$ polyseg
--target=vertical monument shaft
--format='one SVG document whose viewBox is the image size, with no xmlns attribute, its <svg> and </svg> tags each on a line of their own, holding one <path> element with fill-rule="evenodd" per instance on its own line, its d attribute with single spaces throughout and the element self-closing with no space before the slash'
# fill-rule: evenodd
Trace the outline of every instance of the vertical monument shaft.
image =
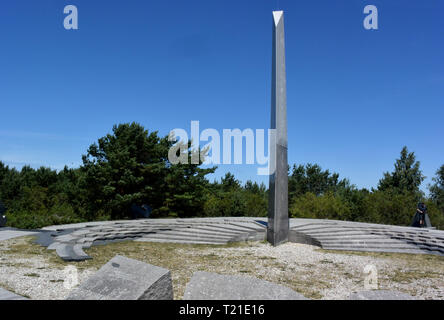
<svg viewBox="0 0 444 320">
<path fill-rule="evenodd" d="M 288 171 L 287 148 L 287 126 L 286 75 L 285 52 L 284 19 L 283 11 L 273 11 L 273 41 L 272 64 L 272 76 L 271 129 L 275 129 L 275 133 L 274 138 L 270 139 L 270 162 L 269 201 L 267 239 L 274 247 L 288 240 L 289 227 L 288 206 Z"/>
</svg>

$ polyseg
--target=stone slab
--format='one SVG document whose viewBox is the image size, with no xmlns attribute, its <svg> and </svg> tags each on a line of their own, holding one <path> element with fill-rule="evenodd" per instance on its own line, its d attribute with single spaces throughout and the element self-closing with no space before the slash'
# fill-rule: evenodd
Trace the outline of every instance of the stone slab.
<svg viewBox="0 0 444 320">
<path fill-rule="evenodd" d="M 34 235 L 38 234 L 38 232 L 30 231 L 26 231 L 10 228 L 3 228 L 1 229 L 0 230 L 0 241 L 2 241 L 25 236 Z"/>
<path fill-rule="evenodd" d="M 76 255 L 76 259 L 79 260 L 83 260 L 92 259 L 91 257 L 86 254 L 83 250 L 83 246 L 81 245 L 74 245 L 73 248 L 74 254 Z"/>
<path fill-rule="evenodd" d="M 4 289 L 0 288 L 0 300 L 30 300 L 26 298 L 16 294 L 8 291 Z"/>
<path fill-rule="evenodd" d="M 94 274 L 77 288 L 72 291 L 67 299 L 70 300 L 173 300 L 173 291 L 170 271 L 166 269 L 148 264 L 143 262 L 121 256 L 115 256 Z"/>
<path fill-rule="evenodd" d="M 83 250 L 82 245 L 76 244 L 70 244 L 60 243 L 57 245 L 54 244 L 47 248 L 50 249 L 55 249 L 58 256 L 63 259 L 63 260 L 68 262 L 73 261 L 83 261 L 92 258 L 86 254 Z"/>
<path fill-rule="evenodd" d="M 206 272 L 195 272 L 186 287 L 183 299 L 186 300 L 308 300 L 304 296 L 287 287 L 276 284 L 270 282 L 247 276 L 227 275 L 223 275 Z"/>
<path fill-rule="evenodd" d="M 74 252 L 73 245 L 69 244 L 60 243 L 55 249 L 59 257 L 66 261 L 76 261 L 76 255 Z"/>
<path fill-rule="evenodd" d="M 363 291 L 352 293 L 349 298 L 351 300 L 415 300 L 415 298 L 414 297 L 404 293 L 396 291 L 382 290 L 366 290 L 368 291 Z"/>
<path fill-rule="evenodd" d="M 42 246 L 47 247 L 56 241 L 55 240 L 56 236 L 58 236 L 66 234 L 71 233 L 77 229 L 67 229 L 58 232 L 45 230 L 41 229 L 37 236 L 37 237 L 34 243 L 38 244 Z"/>
<path fill-rule="evenodd" d="M 57 248 L 58 247 L 62 245 L 65 245 L 63 244 L 58 242 L 55 242 L 51 243 L 48 247 L 47 245 L 47 250 L 56 250 Z"/>
</svg>

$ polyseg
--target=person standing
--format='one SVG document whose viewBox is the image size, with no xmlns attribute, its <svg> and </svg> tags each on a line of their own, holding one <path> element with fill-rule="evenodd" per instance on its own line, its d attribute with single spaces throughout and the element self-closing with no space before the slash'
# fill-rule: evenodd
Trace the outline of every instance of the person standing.
<svg viewBox="0 0 444 320">
<path fill-rule="evenodd" d="M 430 221 L 427 214 L 427 207 L 424 202 L 420 201 L 418 204 L 414 218 L 412 224 L 413 227 L 418 227 L 422 228 L 431 227 Z"/>
<path fill-rule="evenodd" d="M 425 221 L 425 216 L 427 213 L 427 209 L 426 205 L 422 202 L 421 202 L 418 204 L 417 211 L 419 214 L 419 225 L 422 229 L 424 227 Z"/>
</svg>

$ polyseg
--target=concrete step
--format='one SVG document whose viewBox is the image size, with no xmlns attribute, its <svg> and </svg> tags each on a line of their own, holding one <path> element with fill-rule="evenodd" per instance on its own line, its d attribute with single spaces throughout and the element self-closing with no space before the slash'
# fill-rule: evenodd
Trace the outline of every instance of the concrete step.
<svg viewBox="0 0 444 320">
<path fill-rule="evenodd" d="M 220 229 L 212 227 L 198 226 L 194 226 L 196 227 L 179 228 L 174 231 L 191 231 L 197 233 L 207 234 L 214 235 L 218 235 L 228 237 L 233 237 L 244 234 L 247 234 L 247 232 L 239 231 L 234 231 L 236 232 L 226 230 L 224 229 Z"/>
<path fill-rule="evenodd" d="M 179 236 L 183 236 L 188 237 L 194 239 L 208 239 L 215 240 L 228 241 L 233 238 L 232 236 L 220 235 L 216 235 L 208 233 L 202 233 L 198 232 L 188 229 L 177 229 L 179 230 L 169 231 L 165 231 L 156 233 L 156 235 L 166 235 Z"/>
<path fill-rule="evenodd" d="M 332 231 L 338 230 L 338 231 L 350 229 L 345 227 L 334 225 L 310 225 L 312 226 L 296 227 L 291 228 L 301 232 L 323 232 L 329 230 L 334 230 Z"/>
<path fill-rule="evenodd" d="M 360 241 L 383 240 L 390 240 L 390 238 L 385 237 L 381 236 L 363 235 L 355 235 L 347 236 L 349 235 L 345 236 L 334 236 L 336 237 L 330 236 L 325 236 L 327 237 L 320 236 L 316 236 L 315 238 L 320 241 L 341 241 L 343 240 L 348 241 L 346 240 L 355 241 L 353 240 Z"/>
<path fill-rule="evenodd" d="M 324 246 L 321 248 L 328 250 L 332 250 L 351 251 L 355 251 L 374 252 L 378 252 L 397 253 L 424 253 L 424 251 L 419 249 L 403 248 L 379 248 L 381 247 L 374 248 L 355 246 Z"/>
<path fill-rule="evenodd" d="M 175 240 L 165 239 L 150 239 L 143 238 L 135 240 L 137 242 L 146 242 L 159 243 L 163 243 L 190 244 L 210 245 L 224 245 L 227 243 L 221 243 L 209 242 L 201 241 L 183 240 L 179 241 Z"/>
<path fill-rule="evenodd" d="M 374 247 L 391 248 L 412 248 L 412 249 L 416 248 L 416 246 L 402 242 L 386 240 L 378 241 L 371 240 L 371 241 L 351 241 L 343 240 L 345 241 L 337 240 L 339 241 L 334 240 L 336 241 L 321 241 L 321 243 L 322 247 L 329 246 L 362 246 L 376 248 Z"/>
<path fill-rule="evenodd" d="M 424 250 L 433 251 L 439 252 L 444 254 L 444 249 L 443 247 L 439 247 L 427 244 L 411 244 L 414 245 L 416 247 Z"/>
<path fill-rule="evenodd" d="M 185 235 L 179 235 L 159 234 L 155 234 L 153 235 L 147 236 L 139 239 L 137 240 L 144 239 L 159 239 L 174 240 L 178 242 L 185 241 L 209 242 L 211 243 L 218 244 L 225 244 L 229 242 L 228 240 L 215 239 L 205 238 L 201 237 L 201 238 L 187 236 Z"/>
<path fill-rule="evenodd" d="M 366 230 L 365 230 L 358 228 L 326 228 L 324 229 L 319 229 L 303 230 L 299 230 L 297 231 L 309 234 L 320 234 L 331 233 L 329 234 L 340 232 L 348 233 L 353 232 L 361 233 L 366 234 L 372 234 Z"/>
<path fill-rule="evenodd" d="M 334 246 L 355 247 L 378 248 L 387 249 L 419 249 L 418 247 L 413 245 L 401 242 L 393 243 L 361 243 L 346 243 L 332 242 L 326 243 L 322 242 L 321 244 L 323 248 L 326 247 Z"/>
<path fill-rule="evenodd" d="M 385 236 L 379 235 L 374 235 L 362 233 L 356 233 L 352 232 L 354 233 L 336 233 L 318 234 L 314 235 L 310 234 L 305 235 L 310 236 L 320 240 L 329 239 L 349 239 L 347 238 L 354 239 L 352 238 L 361 239 L 365 238 L 372 239 L 386 239 L 390 238 Z"/>
<path fill-rule="evenodd" d="M 92 238 L 82 238 L 88 242 L 92 240 L 90 239 L 94 239 L 94 241 L 98 241 L 117 240 L 131 240 L 146 236 L 147 235 L 152 234 L 156 234 L 156 232 L 153 231 L 144 233 L 124 234 L 117 234 L 119 233 L 108 234 L 103 236 L 99 236 Z M 82 239 L 79 239 L 80 244 L 82 241 L 81 242 Z"/>
<path fill-rule="evenodd" d="M 235 236 L 246 233 L 246 231 L 242 230 L 238 230 L 223 228 L 221 228 L 216 225 L 214 226 L 195 226 L 191 228 L 193 228 L 206 231 L 229 235 L 234 236 Z"/>
<path fill-rule="evenodd" d="M 165 228 L 166 229 L 174 230 L 178 229 L 195 228 L 211 228 L 215 230 L 230 232 L 235 232 L 233 233 L 241 232 L 245 232 L 252 231 L 250 226 L 255 226 L 255 229 L 261 231 L 263 230 L 257 224 L 253 223 L 243 226 L 245 224 L 241 223 L 234 225 L 230 223 L 208 223 L 198 222 L 192 223 L 189 222 L 185 223 L 176 223 L 165 225 L 150 225 L 150 228 L 154 230 Z"/>
<path fill-rule="evenodd" d="M 389 248 L 378 248 L 356 247 L 348 247 L 342 246 L 338 247 L 333 246 L 329 246 L 322 249 L 329 250 L 350 251 L 371 252 L 376 252 L 397 253 L 422 254 L 444 255 L 436 252 L 429 252 L 425 250 L 413 249 L 407 249 L 399 248 L 401 249 Z"/>
<path fill-rule="evenodd" d="M 409 236 L 429 236 L 429 234 L 425 232 L 416 231 L 412 230 L 410 231 L 408 230 L 404 231 L 400 231 L 388 229 L 382 229 L 384 230 L 378 229 L 374 229 L 376 230 L 367 230 L 370 232 L 376 234 L 390 235 Z"/>
<path fill-rule="evenodd" d="M 217 230 L 224 231 L 224 230 L 228 232 L 239 233 L 259 232 L 263 232 L 266 228 L 259 228 L 261 227 L 254 229 L 254 230 L 248 227 L 244 227 L 236 225 L 225 223 L 223 224 L 215 224 L 211 225 L 211 228 L 217 228 Z M 206 228 L 209 225 L 204 225 L 206 226 L 201 226 Z"/>
<path fill-rule="evenodd" d="M 170 239 L 172 238 L 155 237 L 152 237 L 148 238 L 141 238 L 134 241 L 141 242 L 151 242 L 170 243 L 191 244 L 198 244 L 217 245 L 225 245 L 229 242 L 213 241 L 199 240 L 183 238 L 178 238 Z"/>
<path fill-rule="evenodd" d="M 364 237 L 367 236 L 372 236 L 371 234 L 360 232 L 338 232 L 328 233 L 330 232 L 322 233 L 308 233 L 302 232 L 308 236 L 319 239 L 330 237 L 341 238 L 339 237 L 352 236 Z M 376 235 L 382 238 L 389 238 L 381 235 L 380 235 Z"/>
<path fill-rule="evenodd" d="M 444 249 L 444 243 L 439 241 L 435 241 L 431 240 L 427 241 L 415 239 L 406 239 L 398 238 L 394 238 L 392 239 L 401 240 L 410 243 L 414 243 L 418 245 L 430 245 L 440 247 Z"/>
<path fill-rule="evenodd" d="M 235 226 L 243 228 L 247 230 L 255 231 L 260 232 L 264 231 L 267 228 L 263 227 L 262 227 L 258 224 L 253 222 L 247 223 L 235 223 L 231 222 L 230 221 L 229 226 Z"/>
</svg>

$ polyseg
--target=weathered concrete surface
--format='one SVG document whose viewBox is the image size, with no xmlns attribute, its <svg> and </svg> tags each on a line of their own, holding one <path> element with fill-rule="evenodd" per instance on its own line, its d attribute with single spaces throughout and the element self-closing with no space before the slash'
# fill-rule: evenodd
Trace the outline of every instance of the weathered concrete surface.
<svg viewBox="0 0 444 320">
<path fill-rule="evenodd" d="M 186 287 L 183 299 L 186 300 L 306 300 L 307 298 L 289 288 L 276 284 L 270 282 L 247 276 L 221 275 L 213 273 L 203 272 L 195 272 Z"/>
<path fill-rule="evenodd" d="M 38 232 L 32 231 L 28 231 L 20 230 L 12 228 L 1 228 L 0 231 L 0 241 L 8 240 L 11 239 L 24 236 L 34 235 L 38 234 Z"/>
<path fill-rule="evenodd" d="M 415 298 L 414 297 L 404 293 L 396 291 L 380 290 L 369 290 L 367 291 L 363 291 L 352 293 L 350 296 L 350 300 L 415 300 Z"/>
<path fill-rule="evenodd" d="M 270 159 L 269 198 L 268 221 L 267 239 L 271 244 L 275 246 L 288 241 L 289 224 L 288 207 L 288 161 L 287 150 L 288 146 L 287 133 L 287 108 L 286 85 L 285 41 L 284 22 L 284 15 L 283 11 L 273 11 L 273 42 L 272 61 L 271 124 L 271 128 L 275 133 L 274 138 L 270 139 Z"/>
<path fill-rule="evenodd" d="M 30 300 L 26 298 L 13 293 L 1 288 L 0 289 L 0 300 Z"/>
<path fill-rule="evenodd" d="M 166 269 L 151 265 L 132 259 L 120 256 L 115 256 L 92 276 L 83 283 L 68 296 L 67 300 L 173 300 L 173 291 L 170 271 Z"/>
</svg>

